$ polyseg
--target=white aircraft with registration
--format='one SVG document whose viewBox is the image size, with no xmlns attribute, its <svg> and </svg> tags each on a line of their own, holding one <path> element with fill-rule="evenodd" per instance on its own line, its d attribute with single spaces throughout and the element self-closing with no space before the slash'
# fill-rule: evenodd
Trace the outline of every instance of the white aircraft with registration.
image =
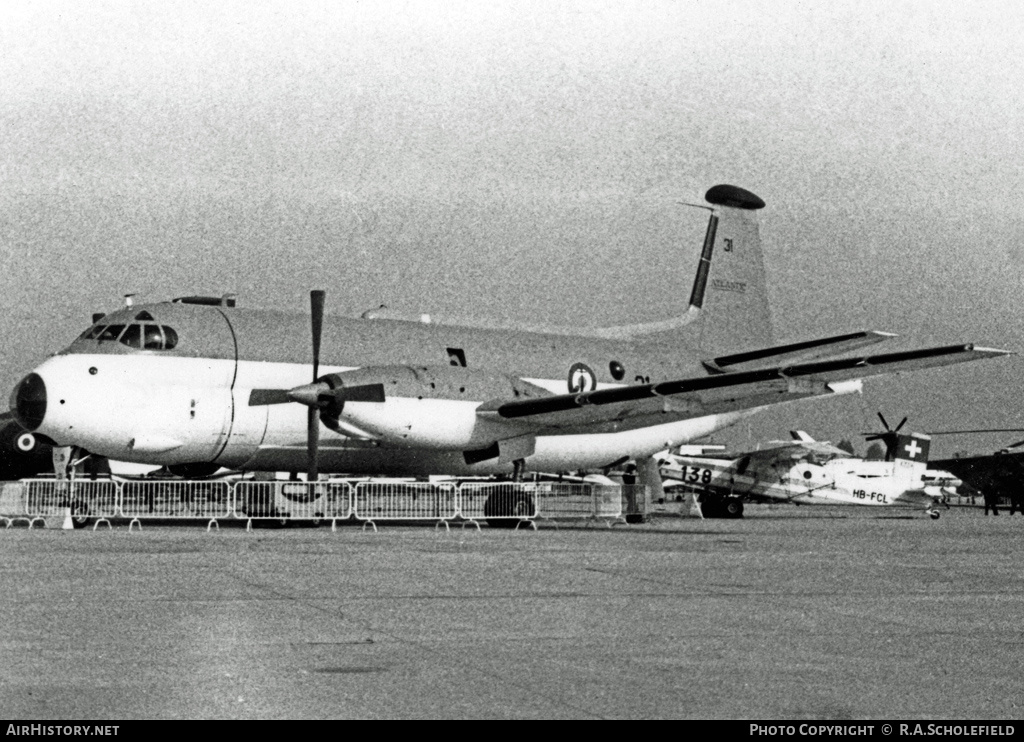
<svg viewBox="0 0 1024 742">
<path fill-rule="evenodd" d="M 867 330 L 780 346 L 773 343 L 756 211 L 765 205 L 754 193 L 722 184 L 706 192 L 710 217 L 686 311 L 671 319 L 633 325 L 582 330 L 484 328 L 369 312 L 358 318 L 324 317 L 324 291 L 311 292 L 311 315 L 241 308 L 231 298 L 194 297 L 127 306 L 100 318 L 76 340 L 28 374 L 12 393 L 11 409 L 22 426 L 52 444 L 77 447 L 112 459 L 165 466 L 184 477 L 202 477 L 222 467 L 237 470 L 304 471 L 311 482 L 322 472 L 392 476 L 476 476 L 605 469 L 633 460 L 639 465 L 639 482 L 661 489 L 655 452 L 708 435 L 774 404 L 858 392 L 865 377 L 1002 356 L 1007 352 L 964 344 L 868 356 L 849 354 L 893 336 Z"/>
<path fill-rule="evenodd" d="M 805 505 L 893 506 L 919 508 L 936 520 L 939 516 L 937 505 L 943 500 L 927 476 L 930 436 L 915 433 L 894 435 L 894 459 L 890 461 L 868 461 L 826 442 L 816 441 L 802 431 L 793 431 L 793 441 L 761 450 L 723 457 L 685 456 L 670 455 L 665 458 L 662 468 L 663 477 L 685 483 L 700 493 L 699 500 L 703 516 L 741 517 L 744 502 L 782 502 Z"/>
</svg>

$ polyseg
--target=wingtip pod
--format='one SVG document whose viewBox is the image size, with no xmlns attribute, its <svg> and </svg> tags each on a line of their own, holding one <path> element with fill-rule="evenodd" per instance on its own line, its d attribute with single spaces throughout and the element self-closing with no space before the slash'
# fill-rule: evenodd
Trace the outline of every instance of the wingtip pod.
<svg viewBox="0 0 1024 742">
<path fill-rule="evenodd" d="M 760 197 L 749 191 L 739 187 L 725 184 L 720 184 L 709 189 L 705 195 L 705 200 L 711 204 L 748 210 L 756 210 L 766 207 L 765 203 Z"/>
<path fill-rule="evenodd" d="M 972 344 L 967 347 L 968 349 L 974 352 L 987 356 L 1000 356 L 1017 355 L 1017 352 L 1009 350 L 975 346 Z"/>
</svg>

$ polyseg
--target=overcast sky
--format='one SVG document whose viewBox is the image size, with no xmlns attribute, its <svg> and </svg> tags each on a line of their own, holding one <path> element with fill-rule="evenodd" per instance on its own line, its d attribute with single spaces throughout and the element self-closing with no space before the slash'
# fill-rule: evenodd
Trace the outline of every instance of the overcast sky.
<svg viewBox="0 0 1024 742">
<path fill-rule="evenodd" d="M 677 202 L 696 201 L 715 183 L 732 183 L 751 189 L 769 204 L 759 213 L 778 340 L 792 341 L 864 328 L 900 332 L 899 348 L 965 342 L 1024 351 L 1020 314 L 1024 252 L 1024 111 L 1019 92 L 1024 73 L 1024 7 L 1015 2 L 486 2 L 94 2 L 0 2 L 0 241 L 3 348 L 0 387 L 10 389 L 24 373 L 84 330 L 93 311 L 113 310 L 126 292 L 149 300 L 237 291 L 244 306 L 306 310 L 309 288 L 325 288 L 329 313 L 352 316 L 380 304 L 437 314 L 574 326 L 661 319 L 683 310 L 707 217 Z M 1024 427 L 1018 357 L 868 382 L 862 397 L 789 407 L 718 437 L 737 444 L 785 435 L 794 426 L 833 440 L 874 427 L 876 409 L 921 431 L 958 427 Z M 1024 438 L 1024 434 L 938 440 L 932 451 L 985 450 Z"/>
</svg>

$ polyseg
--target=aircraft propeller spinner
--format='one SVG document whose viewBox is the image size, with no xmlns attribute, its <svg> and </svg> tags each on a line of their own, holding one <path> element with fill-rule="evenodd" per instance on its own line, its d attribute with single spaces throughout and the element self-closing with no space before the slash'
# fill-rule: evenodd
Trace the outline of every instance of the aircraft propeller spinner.
<svg viewBox="0 0 1024 742">
<path fill-rule="evenodd" d="M 891 428 L 880 411 L 877 414 L 886 431 L 879 433 L 860 433 L 868 441 L 881 440 L 885 446 L 886 450 L 885 455 L 885 461 L 894 461 L 898 436 L 898 432 L 909 419 L 905 416 L 895 428 Z"/>
</svg>

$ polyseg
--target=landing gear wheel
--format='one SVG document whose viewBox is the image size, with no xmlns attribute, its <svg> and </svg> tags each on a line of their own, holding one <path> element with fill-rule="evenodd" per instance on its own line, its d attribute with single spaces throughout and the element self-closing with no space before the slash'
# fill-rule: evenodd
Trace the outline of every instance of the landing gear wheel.
<svg viewBox="0 0 1024 742">
<path fill-rule="evenodd" d="M 743 502 L 739 498 L 732 497 L 725 499 L 723 506 L 723 512 L 725 517 L 732 518 L 741 518 L 743 514 L 744 508 Z"/>
<path fill-rule="evenodd" d="M 484 505 L 484 513 L 488 526 L 495 528 L 503 528 L 510 529 L 515 528 L 522 522 L 533 518 L 535 514 L 535 508 L 532 496 L 528 493 L 516 492 L 494 492 L 488 498 Z"/>
<path fill-rule="evenodd" d="M 932 520 L 936 520 L 940 518 L 940 513 L 936 510 L 929 510 L 927 512 L 929 516 Z"/>
<path fill-rule="evenodd" d="M 75 499 L 70 505 L 70 511 L 73 525 L 75 529 L 85 528 L 89 522 L 90 511 L 87 501 Z"/>
</svg>

